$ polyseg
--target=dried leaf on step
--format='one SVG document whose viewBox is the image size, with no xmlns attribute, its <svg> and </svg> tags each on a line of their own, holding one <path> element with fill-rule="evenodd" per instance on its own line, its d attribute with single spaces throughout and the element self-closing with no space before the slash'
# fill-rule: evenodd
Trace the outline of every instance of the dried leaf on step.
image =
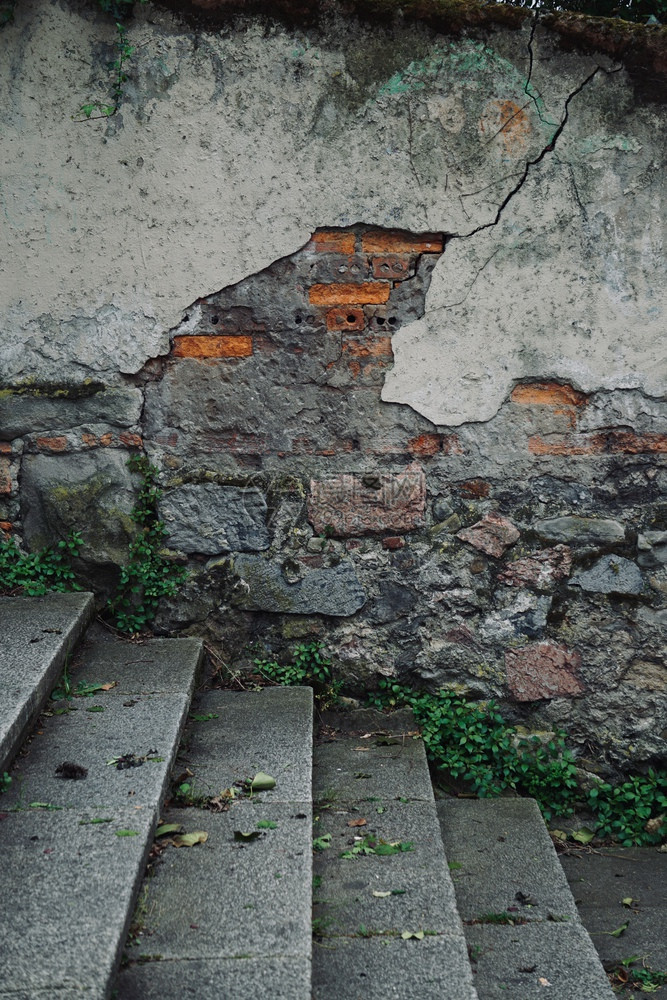
<svg viewBox="0 0 667 1000">
<path fill-rule="evenodd" d="M 372 895 L 377 898 L 386 898 L 392 895 L 392 891 L 373 891 Z"/>
<path fill-rule="evenodd" d="M 424 932 L 421 930 L 416 932 L 406 931 L 402 932 L 401 937 L 404 940 L 414 939 L 418 940 L 422 940 L 424 937 Z"/>
<path fill-rule="evenodd" d="M 256 791 L 263 791 L 273 789 L 276 785 L 276 780 L 271 776 L 263 772 L 258 772 L 252 780 L 250 784 L 251 790 Z"/>
<path fill-rule="evenodd" d="M 170 833 L 180 833 L 184 827 L 180 824 L 176 823 L 168 823 L 159 825 L 155 832 L 155 838 L 160 837 Z"/>
<path fill-rule="evenodd" d="M 191 847 L 199 843 L 205 843 L 208 839 L 208 833 L 204 831 L 193 831 L 193 832 L 180 835 L 173 838 L 171 842 L 174 847 Z"/>
<path fill-rule="evenodd" d="M 352 820 L 348 821 L 347 826 L 357 828 L 355 827 L 359 827 L 366 826 L 367 822 L 366 818 L 359 818 Z"/>
<path fill-rule="evenodd" d="M 587 845 L 591 842 L 595 835 L 593 831 L 586 827 L 583 827 L 578 830 L 573 832 L 571 835 L 573 840 L 583 845 Z"/>
</svg>

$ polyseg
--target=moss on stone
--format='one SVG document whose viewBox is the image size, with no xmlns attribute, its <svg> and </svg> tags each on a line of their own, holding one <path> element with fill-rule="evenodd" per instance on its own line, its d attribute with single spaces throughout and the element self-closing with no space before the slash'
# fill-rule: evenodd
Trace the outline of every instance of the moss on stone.
<svg viewBox="0 0 667 1000">
<path fill-rule="evenodd" d="M 5 398 L 13 396 L 27 396 L 37 398 L 42 398 L 76 400 L 90 397 L 106 389 L 106 384 L 89 379 L 79 383 L 59 382 L 38 382 L 33 378 L 27 378 L 11 385 L 0 387 L 0 398 Z"/>
</svg>

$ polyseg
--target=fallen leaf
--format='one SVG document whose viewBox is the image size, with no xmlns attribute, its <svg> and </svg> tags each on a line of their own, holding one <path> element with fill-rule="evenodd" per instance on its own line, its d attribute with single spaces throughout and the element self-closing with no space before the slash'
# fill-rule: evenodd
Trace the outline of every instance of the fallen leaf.
<svg viewBox="0 0 667 1000">
<path fill-rule="evenodd" d="M 138 835 L 138 831 L 127 829 L 121 829 L 114 832 L 117 837 L 133 837 Z"/>
<path fill-rule="evenodd" d="M 278 825 L 276 822 L 268 819 L 260 820 L 257 824 L 257 829 L 276 829 Z"/>
<path fill-rule="evenodd" d="M 616 978 L 622 983 L 627 983 L 629 978 L 629 970 L 623 967 L 618 967 L 615 971 Z"/>
<path fill-rule="evenodd" d="M 551 836 L 561 841 L 565 841 L 568 839 L 568 835 L 565 831 L 558 829 L 551 829 L 550 832 Z"/>
<path fill-rule="evenodd" d="M 595 832 L 586 827 L 583 827 L 578 830 L 573 832 L 571 835 L 573 840 L 583 845 L 587 845 L 591 842 L 595 835 Z"/>
<path fill-rule="evenodd" d="M 257 831 L 250 831 L 246 832 L 238 830 L 234 831 L 234 840 L 242 842 L 249 842 L 257 839 L 262 836 L 261 832 Z"/>
<path fill-rule="evenodd" d="M 421 930 L 416 932 L 406 931 L 402 932 L 401 937 L 404 940 L 414 939 L 421 940 L 424 938 L 424 932 Z"/>
<path fill-rule="evenodd" d="M 543 977 L 539 977 L 538 982 L 540 986 L 547 987 L 552 985 L 547 979 Z"/>
<path fill-rule="evenodd" d="M 392 891 L 373 891 L 372 895 L 377 898 L 386 898 L 392 895 Z"/>
<path fill-rule="evenodd" d="M 162 824 L 155 830 L 155 838 L 160 837 L 170 833 L 179 833 L 183 830 L 183 826 L 181 824 L 173 823 L 168 823 L 166 824 Z"/>
<path fill-rule="evenodd" d="M 263 772 L 258 772 L 252 780 L 250 786 L 252 791 L 263 791 L 273 789 L 276 785 L 276 780 L 271 776 Z"/>
<path fill-rule="evenodd" d="M 360 818 L 348 821 L 347 826 L 355 828 L 364 826 L 367 824 L 367 820 L 364 818 Z"/>
<path fill-rule="evenodd" d="M 627 929 L 629 925 L 629 921 L 626 921 L 625 923 L 611 932 L 602 932 L 608 934 L 617 938 L 623 935 Z"/>
<path fill-rule="evenodd" d="M 622 904 L 627 907 L 632 907 L 633 904 L 639 902 L 638 900 L 634 900 L 633 897 L 626 897 L 622 899 Z"/>
<path fill-rule="evenodd" d="M 208 833 L 204 831 L 194 831 L 186 834 L 179 835 L 173 838 L 171 842 L 174 847 L 191 847 L 199 843 L 205 843 L 208 839 Z"/>
<path fill-rule="evenodd" d="M 116 687 L 118 682 L 114 681 L 115 682 L 110 682 L 105 684 L 101 684 L 97 690 L 104 691 L 108 691 Z"/>
<path fill-rule="evenodd" d="M 371 774 L 366 772 L 359 771 L 354 774 L 354 778 L 357 779 L 367 779 L 371 777 Z"/>
<path fill-rule="evenodd" d="M 654 834 L 658 832 L 663 825 L 665 818 L 664 814 L 657 817 L 649 819 L 646 823 L 644 828 L 646 832 L 650 834 Z"/>
</svg>

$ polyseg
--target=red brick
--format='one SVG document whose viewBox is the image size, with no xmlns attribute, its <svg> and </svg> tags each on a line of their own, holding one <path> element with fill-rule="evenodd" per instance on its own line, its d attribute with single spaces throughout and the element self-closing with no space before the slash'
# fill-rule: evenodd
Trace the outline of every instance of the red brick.
<svg viewBox="0 0 667 1000">
<path fill-rule="evenodd" d="M 633 454 L 644 453 L 663 454 L 667 453 L 667 434 L 651 433 L 637 434 L 619 430 L 612 430 L 603 434 L 606 444 L 606 450 L 611 453 L 618 453 Z"/>
<path fill-rule="evenodd" d="M 405 255 L 389 254 L 388 255 L 376 256 L 372 258 L 373 277 L 383 279 L 394 281 L 399 281 L 408 277 L 410 272 L 410 257 Z"/>
<path fill-rule="evenodd" d="M 500 558 L 506 549 L 517 541 L 520 533 L 511 522 L 492 510 L 480 520 L 470 527 L 461 529 L 456 536 L 489 556 Z"/>
<path fill-rule="evenodd" d="M 454 488 L 463 498 L 470 499 L 479 499 L 488 497 L 490 492 L 490 484 L 480 479 L 474 479 L 461 483 L 455 484 Z"/>
<path fill-rule="evenodd" d="M 173 357 L 204 359 L 215 358 L 229 358 L 246 357 L 252 355 L 253 351 L 252 337 L 248 336 L 178 336 L 174 337 L 172 352 Z"/>
<path fill-rule="evenodd" d="M 390 536 L 382 539 L 382 547 L 387 550 L 393 551 L 405 547 L 405 539 L 401 536 Z"/>
<path fill-rule="evenodd" d="M 558 697 L 575 697 L 583 694 L 585 689 L 579 675 L 581 660 L 579 653 L 549 642 L 531 643 L 521 648 L 507 650 L 505 654 L 505 666 L 508 685 L 515 701 L 533 701 Z"/>
<path fill-rule="evenodd" d="M 667 435 L 653 432 L 641 434 L 619 430 L 609 430 L 604 432 L 576 435 L 553 435 L 546 438 L 535 436 L 529 437 L 528 446 L 531 453 L 538 455 L 573 456 L 612 454 L 667 454 Z"/>
<path fill-rule="evenodd" d="M 120 442 L 127 447 L 140 448 L 143 446 L 143 441 L 141 436 L 130 432 L 124 432 L 119 435 Z"/>
<path fill-rule="evenodd" d="M 6 495 L 11 493 L 12 488 L 12 484 L 9 465 L 9 460 L 5 458 L 0 458 L 0 495 Z"/>
<path fill-rule="evenodd" d="M 461 444 L 457 434 L 451 434 L 449 435 L 442 435 L 441 440 L 441 447 L 444 454 L 455 455 L 465 455 L 465 450 Z"/>
<path fill-rule="evenodd" d="M 342 345 L 343 353 L 349 354 L 353 357 L 363 358 L 370 357 L 380 357 L 393 358 L 392 346 L 390 337 L 377 337 L 369 336 L 362 339 L 348 340 L 344 341 Z"/>
<path fill-rule="evenodd" d="M 0 531 L 6 536 L 10 535 L 13 530 L 13 526 L 11 522 L 5 521 L 0 521 Z"/>
<path fill-rule="evenodd" d="M 38 450 L 52 452 L 62 452 L 66 450 L 68 443 L 67 438 L 63 436 L 46 437 L 37 437 L 35 443 Z"/>
<path fill-rule="evenodd" d="M 391 288 L 390 284 L 386 282 L 364 282 L 354 283 L 314 284 L 309 291 L 310 302 L 316 305 L 356 305 L 384 303 L 388 301 Z"/>
<path fill-rule="evenodd" d="M 108 447 L 112 446 L 114 442 L 113 435 L 111 432 L 106 432 L 99 437 L 99 442 L 100 446 L 104 447 Z"/>
<path fill-rule="evenodd" d="M 569 574 L 572 564 L 572 551 L 567 545 L 558 545 L 552 548 L 538 551 L 527 557 L 508 563 L 498 575 L 498 580 L 509 586 L 521 587 L 530 586 L 540 590 L 548 589 L 553 582 L 564 578 Z"/>
<path fill-rule="evenodd" d="M 524 405 L 542 405 L 554 407 L 571 406 L 583 407 L 588 401 L 588 397 L 583 393 L 576 390 L 570 385 L 551 382 L 534 382 L 516 385 L 511 394 L 512 402 Z"/>
<path fill-rule="evenodd" d="M 353 254 L 355 250 L 355 244 L 356 238 L 354 233 L 342 231 L 330 230 L 319 230 L 314 233 L 311 240 L 311 244 L 317 252 L 331 252 L 349 255 Z"/>
<path fill-rule="evenodd" d="M 98 444 L 98 438 L 93 434 L 86 432 L 82 432 L 81 437 L 82 444 L 87 447 L 96 447 Z"/>
<path fill-rule="evenodd" d="M 362 236 L 362 248 L 363 252 L 384 254 L 393 253 L 434 253 L 441 254 L 444 247 L 444 242 L 442 234 L 432 233 L 414 234 L 400 230 L 370 230 Z"/>
<path fill-rule="evenodd" d="M 0 455 L 11 455 L 12 449 L 11 444 L 7 442 L 0 442 Z"/>
<path fill-rule="evenodd" d="M 327 528 L 339 536 L 356 536 L 392 530 L 397 531 L 409 531 L 422 525 L 426 498 L 426 489 L 424 473 L 418 465 L 411 465 L 402 473 L 360 477 L 353 475 L 343 475 L 324 481 L 311 481 L 308 509 L 309 520 L 318 533 L 324 533 Z"/>
<path fill-rule="evenodd" d="M 414 455 L 424 458 L 431 457 L 436 454 L 441 450 L 441 436 L 437 434 L 426 433 L 418 436 L 409 440 L 407 444 L 408 451 Z"/>
<path fill-rule="evenodd" d="M 363 309 L 356 307 L 348 307 L 347 309 L 335 308 L 328 311 L 326 318 L 327 329 L 334 331 L 360 331 L 364 330 L 366 321 Z"/>
</svg>

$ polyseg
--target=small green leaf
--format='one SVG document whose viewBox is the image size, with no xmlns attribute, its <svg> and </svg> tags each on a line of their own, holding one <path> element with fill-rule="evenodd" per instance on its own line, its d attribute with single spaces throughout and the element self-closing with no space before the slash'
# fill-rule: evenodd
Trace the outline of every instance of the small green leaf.
<svg viewBox="0 0 667 1000">
<path fill-rule="evenodd" d="M 424 936 L 424 932 L 421 930 L 416 932 L 406 931 L 402 932 L 401 937 L 404 940 L 414 939 L 419 940 L 423 940 Z"/>
<path fill-rule="evenodd" d="M 583 845 L 589 844 L 596 834 L 587 827 L 583 827 L 571 834 L 572 839 Z"/>
<path fill-rule="evenodd" d="M 199 843 L 205 843 L 208 839 L 208 833 L 204 831 L 193 831 L 193 832 L 177 835 L 171 842 L 174 847 L 191 847 Z"/>
<path fill-rule="evenodd" d="M 103 706 L 95 705 L 94 705 L 87 708 L 86 711 L 89 712 L 95 713 L 100 712 L 104 712 L 105 708 Z"/>
<path fill-rule="evenodd" d="M 257 824 L 257 829 L 276 829 L 278 825 L 276 822 L 266 819 L 268 820 L 260 820 Z"/>
<path fill-rule="evenodd" d="M 189 718 L 194 721 L 199 722 L 211 721 L 219 717 L 217 713 L 200 714 L 190 713 Z M 165 571 L 169 571 L 167 567 L 165 567 Z"/>
<path fill-rule="evenodd" d="M 174 823 L 168 823 L 159 825 L 155 832 L 155 838 L 160 837 L 170 833 L 179 833 L 183 830 L 182 824 Z"/>
<path fill-rule="evenodd" d="M 133 837 L 138 835 L 138 831 L 127 829 L 123 829 L 115 831 L 115 835 L 118 837 Z"/>
<path fill-rule="evenodd" d="M 113 818 L 96 817 L 89 820 L 81 820 L 79 825 L 92 825 L 105 824 L 113 821 Z"/>
<path fill-rule="evenodd" d="M 625 923 L 611 932 L 605 932 L 616 938 L 618 938 L 624 934 L 627 929 L 629 925 L 629 921 L 626 921 Z"/>
<path fill-rule="evenodd" d="M 452 862 L 448 862 L 448 867 L 450 871 L 452 871 L 459 870 L 463 868 L 462 864 L 456 861 L 450 861 Z"/>
<path fill-rule="evenodd" d="M 276 780 L 271 776 L 263 772 L 258 772 L 252 780 L 250 786 L 252 791 L 263 791 L 273 789 L 276 785 Z"/>
</svg>

